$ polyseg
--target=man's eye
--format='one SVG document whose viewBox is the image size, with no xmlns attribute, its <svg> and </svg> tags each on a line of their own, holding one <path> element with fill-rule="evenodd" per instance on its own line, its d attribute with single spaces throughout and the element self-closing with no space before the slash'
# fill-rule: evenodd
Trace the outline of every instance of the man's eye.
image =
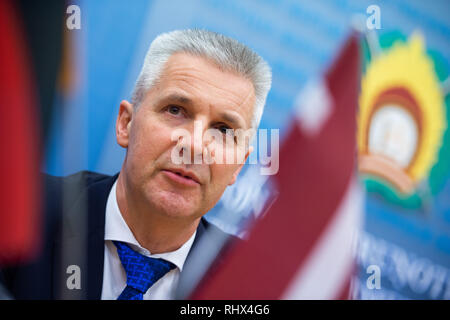
<svg viewBox="0 0 450 320">
<path fill-rule="evenodd" d="M 225 134 L 227 133 L 226 130 L 229 129 L 225 126 L 218 126 L 217 128 L 221 133 Z"/>
<path fill-rule="evenodd" d="M 229 127 L 225 125 L 222 125 L 217 128 L 222 134 L 224 134 L 229 135 L 233 137 L 234 137 L 234 130 Z"/>
<path fill-rule="evenodd" d="M 181 111 L 181 108 L 177 106 L 169 106 L 167 109 L 167 111 L 173 115 L 179 115 Z"/>
</svg>

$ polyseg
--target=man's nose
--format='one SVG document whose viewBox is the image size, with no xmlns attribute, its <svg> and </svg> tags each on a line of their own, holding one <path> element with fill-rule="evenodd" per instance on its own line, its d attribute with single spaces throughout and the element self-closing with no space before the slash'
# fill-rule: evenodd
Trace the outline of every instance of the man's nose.
<svg viewBox="0 0 450 320">
<path fill-rule="evenodd" d="M 204 133 L 207 127 L 204 125 L 204 121 L 200 120 L 195 120 L 193 126 L 189 129 L 190 135 L 190 139 L 183 139 L 183 143 L 182 148 L 183 156 L 186 160 L 186 155 L 189 159 L 190 154 L 190 164 L 201 164 L 203 161 L 203 151 L 205 146 L 203 136 L 204 138 Z"/>
</svg>

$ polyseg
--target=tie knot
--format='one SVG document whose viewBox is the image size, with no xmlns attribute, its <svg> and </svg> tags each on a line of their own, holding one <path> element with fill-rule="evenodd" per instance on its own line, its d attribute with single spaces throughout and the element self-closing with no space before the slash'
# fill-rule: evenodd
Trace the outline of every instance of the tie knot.
<svg viewBox="0 0 450 320">
<path fill-rule="evenodd" d="M 143 294 L 155 283 L 168 272 L 176 266 L 172 263 L 162 259 L 153 258 L 145 256 L 133 250 L 126 244 L 122 242 L 114 241 L 120 259 L 126 273 L 127 281 L 127 285 L 130 286 L 139 291 Z"/>
</svg>

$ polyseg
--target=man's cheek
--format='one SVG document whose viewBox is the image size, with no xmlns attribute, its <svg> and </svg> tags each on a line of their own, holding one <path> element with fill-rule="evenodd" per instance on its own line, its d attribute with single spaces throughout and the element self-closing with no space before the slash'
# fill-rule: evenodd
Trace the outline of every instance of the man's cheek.
<svg viewBox="0 0 450 320">
<path fill-rule="evenodd" d="M 220 199 L 220 198 L 225 190 L 229 180 L 231 180 L 231 174 L 232 170 L 230 170 L 230 165 L 220 164 L 221 165 L 216 165 L 216 169 L 211 172 L 212 176 L 212 179 L 210 185 L 211 193 L 213 194 L 213 198 L 215 198 Z"/>
<path fill-rule="evenodd" d="M 164 131 L 157 127 L 151 126 L 142 131 L 140 135 L 136 136 L 135 149 L 137 154 L 143 157 L 147 157 L 151 155 L 164 148 L 164 145 L 167 145 L 167 139 L 166 135 L 160 133 Z"/>
</svg>

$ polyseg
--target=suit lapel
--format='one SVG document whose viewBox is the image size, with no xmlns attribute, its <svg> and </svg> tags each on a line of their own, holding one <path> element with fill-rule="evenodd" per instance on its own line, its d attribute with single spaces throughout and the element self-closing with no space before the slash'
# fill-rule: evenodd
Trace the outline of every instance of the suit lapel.
<svg viewBox="0 0 450 320">
<path fill-rule="evenodd" d="M 106 179 L 93 185 L 90 190 L 89 209 L 89 215 L 90 219 L 88 219 L 90 228 L 89 237 L 88 260 L 88 290 L 87 299 L 101 299 L 101 294 L 103 279 L 104 252 L 105 219 L 107 199 L 112 187 L 118 176 L 118 174 L 110 178 Z"/>
<path fill-rule="evenodd" d="M 104 247 L 105 216 L 107 199 L 113 184 L 117 178 L 117 174 L 113 177 L 104 177 L 91 183 L 85 181 L 75 184 L 67 184 L 63 188 L 65 194 L 80 194 L 74 202 L 70 201 L 67 207 L 63 207 L 63 219 L 61 241 L 55 240 L 54 283 L 54 290 L 55 298 L 62 299 L 100 299 L 103 279 Z"/>
</svg>

